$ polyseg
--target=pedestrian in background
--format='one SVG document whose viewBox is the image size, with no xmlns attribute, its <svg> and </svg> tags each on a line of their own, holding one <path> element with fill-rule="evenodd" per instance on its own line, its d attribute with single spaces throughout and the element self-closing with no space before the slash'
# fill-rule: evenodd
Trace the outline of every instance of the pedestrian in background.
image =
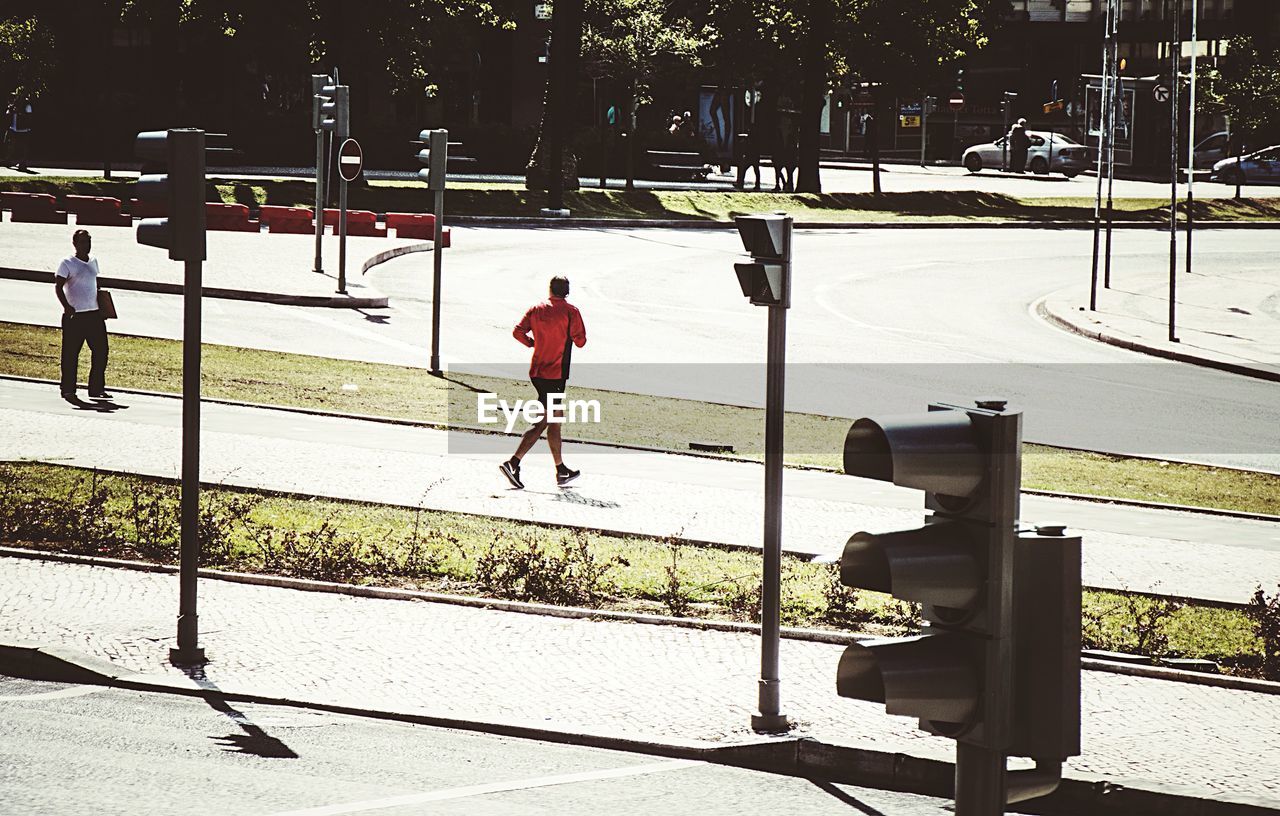
<svg viewBox="0 0 1280 816">
<path fill-rule="evenodd" d="M 33 108 L 29 100 L 20 93 L 14 96 L 6 110 L 6 139 L 10 144 L 9 165 L 21 171 L 27 171 L 28 144 L 30 136 Z"/>
<path fill-rule="evenodd" d="M 561 275 L 550 280 L 549 299 L 530 308 L 513 331 L 513 336 L 524 345 L 533 349 L 530 370 L 530 378 L 543 409 L 543 417 L 524 434 L 514 455 L 499 467 L 514 488 L 522 489 L 524 485 L 520 473 L 521 461 L 545 431 L 556 469 L 557 484 L 563 486 L 577 478 L 581 471 L 569 469 L 562 461 L 561 426 L 564 414 L 558 410 L 553 417 L 549 401 L 554 394 L 562 398 L 568 383 L 572 346 L 583 347 L 586 342 L 585 327 L 579 310 L 565 300 L 569 293 L 569 280 Z"/>
<path fill-rule="evenodd" d="M 1007 137 L 1010 155 L 1010 172 L 1023 173 L 1026 169 L 1028 152 L 1032 142 L 1026 131 L 1027 120 L 1021 117 L 1011 128 Z"/>
<path fill-rule="evenodd" d="M 61 323 L 62 329 L 60 386 L 63 399 L 75 403 L 79 357 L 83 345 L 87 342 L 91 351 L 91 364 L 88 382 L 88 393 L 91 398 L 110 398 L 105 389 L 105 375 L 108 359 L 108 342 L 104 315 L 100 309 L 98 288 L 99 266 L 97 259 L 91 257 L 92 240 L 88 230 L 80 229 L 73 234 L 74 255 L 62 261 L 57 270 L 55 278 L 55 293 L 64 310 Z"/>
</svg>

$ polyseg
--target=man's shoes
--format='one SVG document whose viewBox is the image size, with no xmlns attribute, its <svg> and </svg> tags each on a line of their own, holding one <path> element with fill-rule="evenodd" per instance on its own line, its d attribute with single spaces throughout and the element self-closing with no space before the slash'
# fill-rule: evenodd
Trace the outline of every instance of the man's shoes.
<svg viewBox="0 0 1280 816">
<path fill-rule="evenodd" d="M 73 404 L 75 404 L 79 402 L 78 398 L 75 392 L 64 392 L 60 395 L 63 400 Z"/>
<path fill-rule="evenodd" d="M 113 395 L 103 390 L 104 391 L 93 392 L 89 392 L 89 397 L 96 399 L 111 399 Z"/>
<path fill-rule="evenodd" d="M 580 471 L 573 470 L 562 464 L 557 466 L 557 472 L 556 476 L 558 486 L 563 486 L 568 484 L 573 481 L 581 475 Z"/>
<path fill-rule="evenodd" d="M 514 488 L 519 489 L 523 489 L 524 485 L 520 477 L 520 464 L 509 460 L 504 462 L 500 465 L 500 469 Z"/>
</svg>

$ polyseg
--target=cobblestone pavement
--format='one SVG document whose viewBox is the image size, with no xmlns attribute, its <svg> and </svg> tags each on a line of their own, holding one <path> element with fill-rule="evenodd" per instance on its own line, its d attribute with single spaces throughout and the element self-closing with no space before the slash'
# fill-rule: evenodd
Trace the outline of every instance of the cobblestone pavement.
<svg viewBox="0 0 1280 816">
<path fill-rule="evenodd" d="M 492 446 L 469 444 L 466 453 L 450 452 L 448 434 L 438 431 L 285 412 L 207 404 L 203 406 L 202 471 L 203 481 L 302 493 L 664 536 L 680 532 L 686 539 L 758 546 L 761 539 L 762 469 L 754 464 L 576 446 L 567 447 L 566 456 L 587 472 L 574 490 L 555 488 L 549 458 L 541 451 L 526 461 L 526 491 L 509 490 L 495 467 L 513 446 L 507 437 L 473 437 Z M 1280 524 L 1027 498 L 1023 517 L 1085 529 L 1085 584 L 1245 602 L 1259 583 L 1269 587 L 1280 580 Z M 117 401 L 129 407 L 112 414 L 69 410 L 50 386 L 0 380 L 0 459 L 30 459 L 169 477 L 178 476 L 180 465 L 179 400 L 124 395 Z M 854 530 L 887 531 L 920 523 L 921 494 L 831 473 L 789 472 L 785 482 L 784 547 L 798 552 L 835 553 Z"/>
<path fill-rule="evenodd" d="M 202 680 L 224 691 L 486 722 L 517 723 L 570 733 L 622 735 L 671 742 L 694 740 L 727 743 L 749 737 L 749 717 L 755 705 L 759 647 L 756 637 L 665 626 L 566 619 L 421 602 L 367 599 L 200 580 L 201 643 L 211 655 Z M 1280 696 L 1085 671 L 1082 696 L 1084 755 L 1069 762 L 1070 777 L 1194 789 L 1198 796 L 1280 801 Z M 138 672 L 180 679 L 166 658 L 176 628 L 177 576 L 0 557 L 0 641 L 71 647 Z M 917 731 L 913 720 L 887 716 L 879 705 L 843 699 L 833 693 L 839 646 L 784 640 L 780 659 L 784 710 L 799 725 L 798 732 L 831 743 L 949 760 L 952 743 Z"/>
</svg>

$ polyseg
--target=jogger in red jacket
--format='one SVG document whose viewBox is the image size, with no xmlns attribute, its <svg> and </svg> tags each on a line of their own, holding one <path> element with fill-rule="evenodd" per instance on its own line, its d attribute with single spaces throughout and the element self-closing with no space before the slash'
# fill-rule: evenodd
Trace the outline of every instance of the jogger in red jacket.
<svg viewBox="0 0 1280 816">
<path fill-rule="evenodd" d="M 569 281 L 565 276 L 551 278 L 549 299 L 530 308 L 512 332 L 516 339 L 533 350 L 530 368 L 530 378 L 544 411 L 543 419 L 528 430 L 523 436 L 514 455 L 499 467 L 515 488 L 524 488 L 520 473 L 520 462 L 546 429 L 547 439 L 556 467 L 557 483 L 562 486 L 577 478 L 581 472 L 567 468 L 562 459 L 561 422 L 549 421 L 548 400 L 554 394 L 563 396 L 569 375 L 571 353 L 574 346 L 581 348 L 586 344 L 586 334 L 580 311 L 566 300 L 569 293 Z M 562 411 L 555 411 L 555 418 L 563 419 Z"/>
</svg>

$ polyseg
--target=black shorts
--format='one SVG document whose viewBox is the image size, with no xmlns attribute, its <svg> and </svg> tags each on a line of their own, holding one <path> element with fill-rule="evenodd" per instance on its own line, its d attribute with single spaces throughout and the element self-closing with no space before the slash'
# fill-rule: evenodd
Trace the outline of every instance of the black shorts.
<svg viewBox="0 0 1280 816">
<path fill-rule="evenodd" d="M 549 395 L 554 394 L 564 394 L 567 383 L 567 378 L 551 379 L 545 378 L 531 377 L 531 381 L 537 392 L 539 402 L 546 411 L 547 409 Z"/>
</svg>

